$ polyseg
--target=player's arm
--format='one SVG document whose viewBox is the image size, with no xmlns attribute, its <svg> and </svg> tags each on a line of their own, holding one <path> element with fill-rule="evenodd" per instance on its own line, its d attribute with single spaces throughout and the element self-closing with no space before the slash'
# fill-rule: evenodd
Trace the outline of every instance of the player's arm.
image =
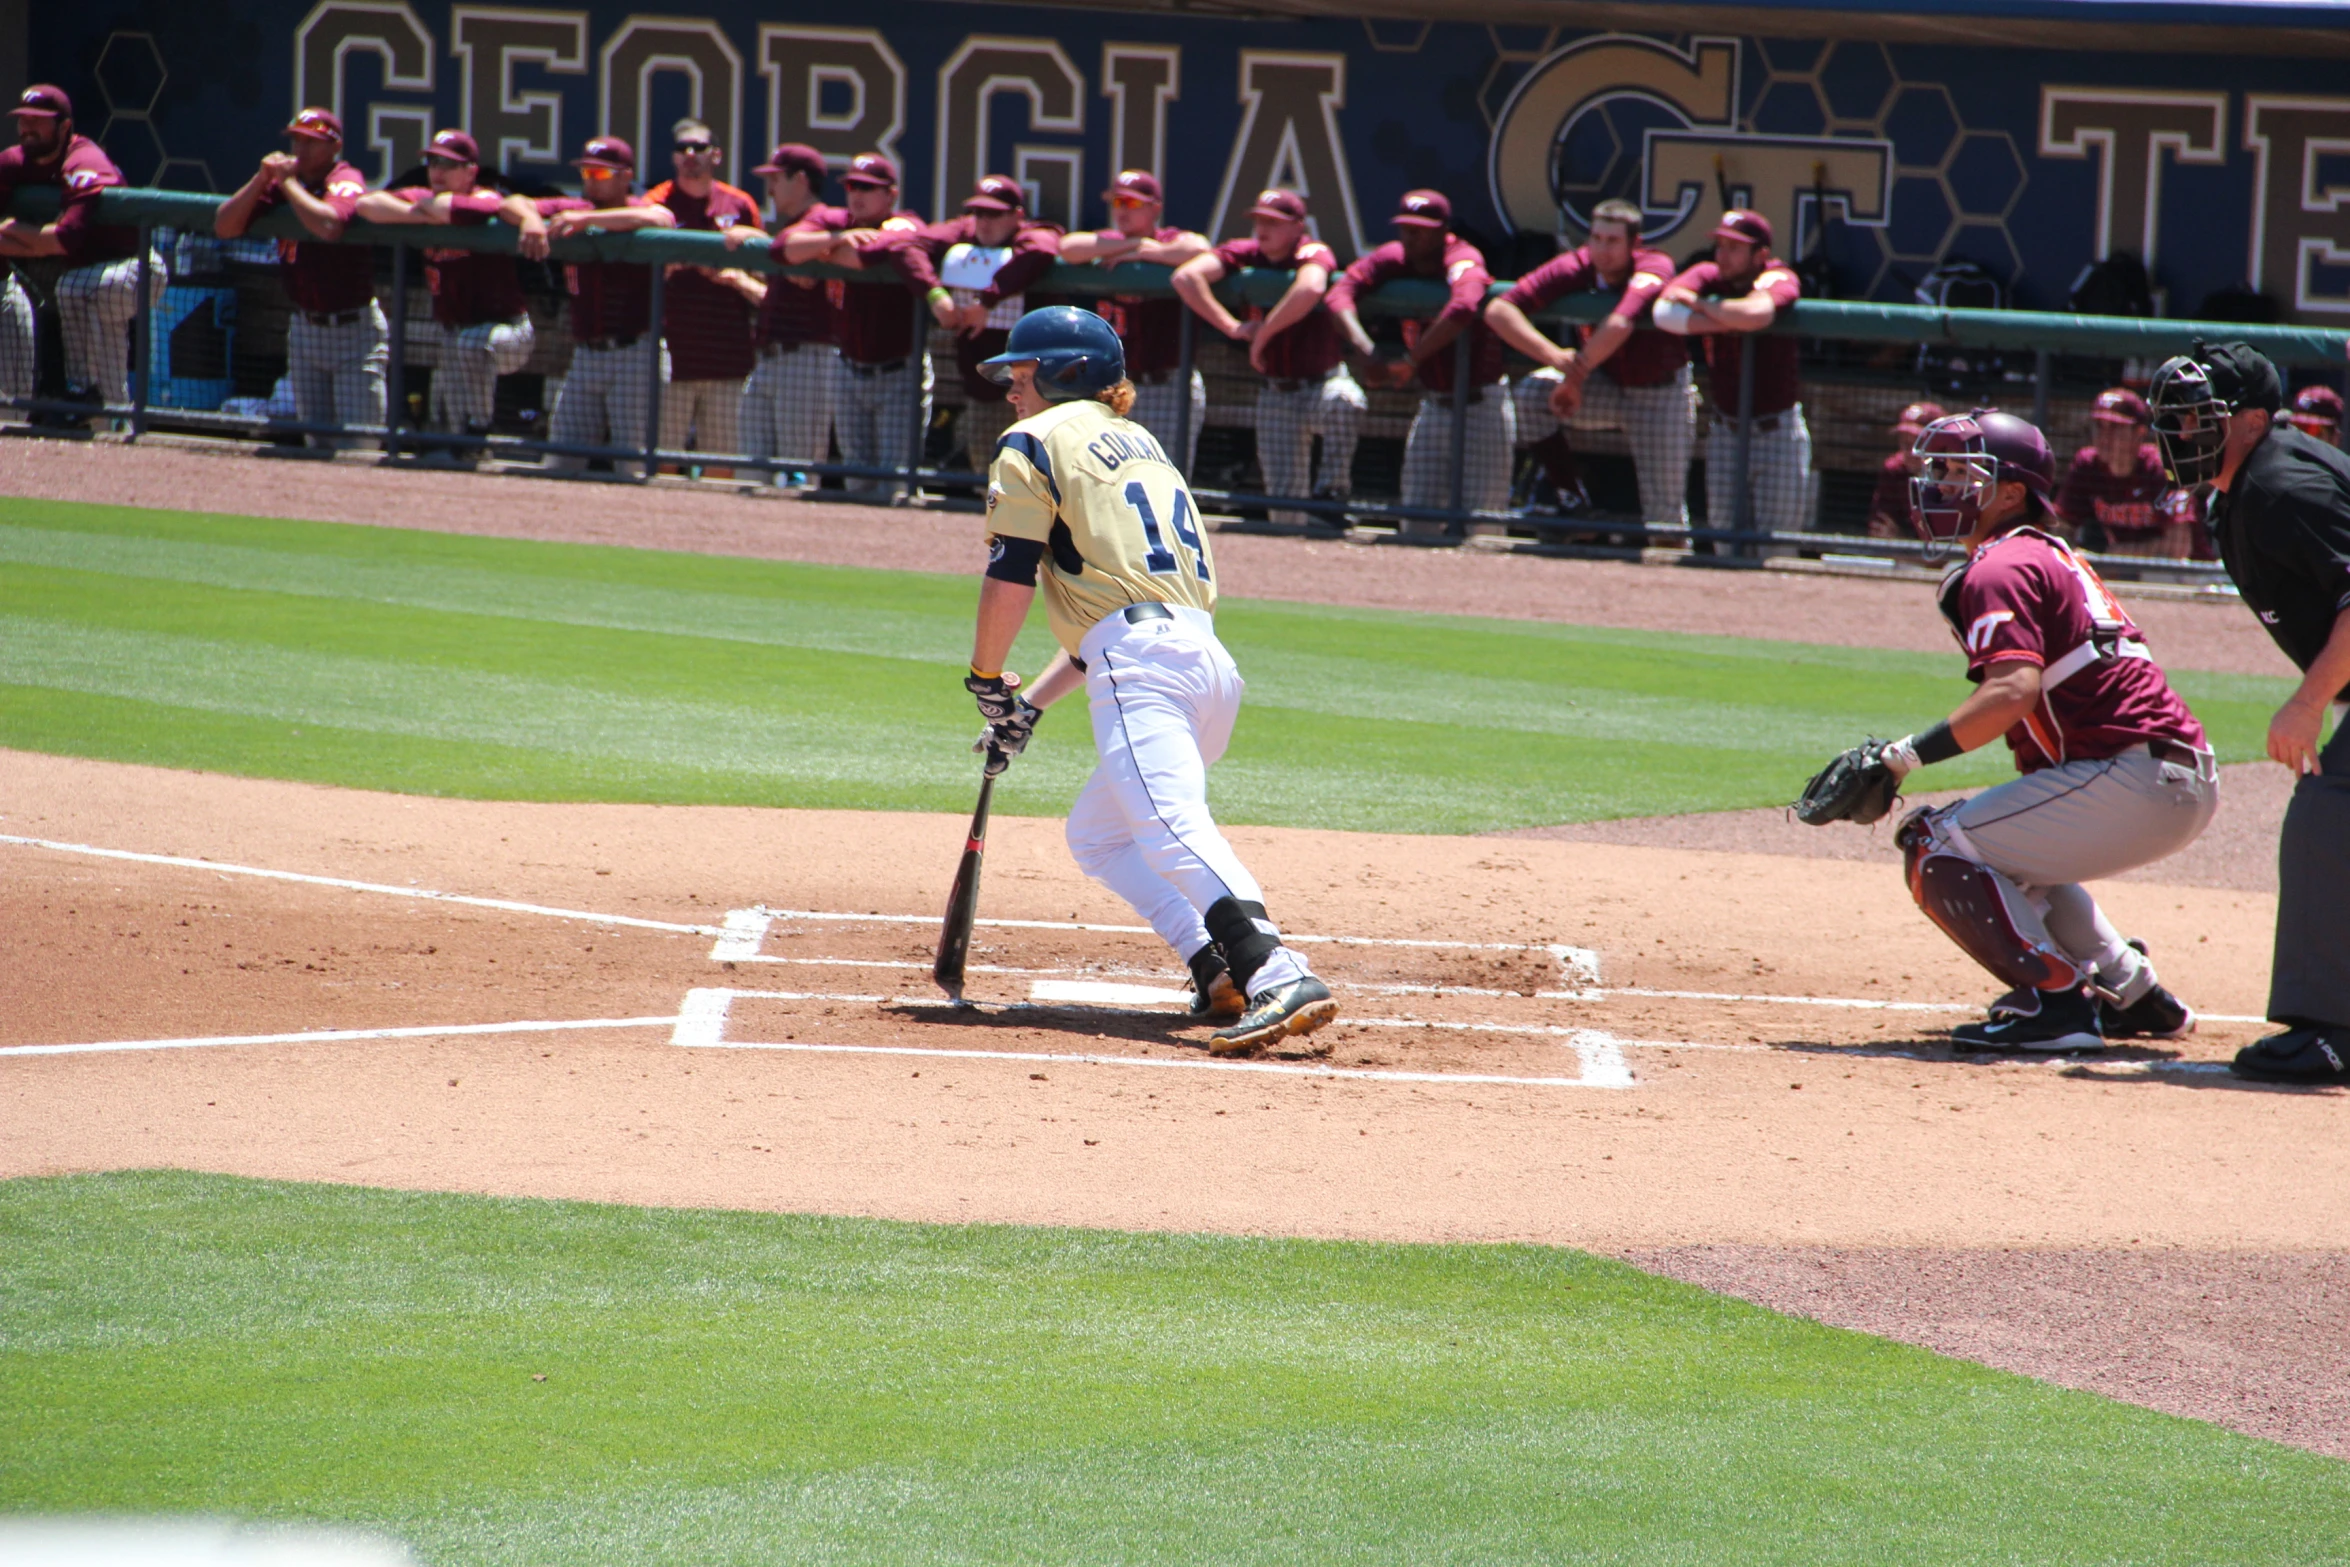
<svg viewBox="0 0 2350 1567">
<path fill-rule="evenodd" d="M 369 223 L 389 225 L 428 224 L 448 225 L 451 221 L 451 212 L 445 193 L 435 193 L 422 200 L 412 202 L 391 191 L 371 191 L 359 197 L 353 215 Z"/>
<path fill-rule="evenodd" d="M 1297 266 L 1292 282 L 1260 326 L 1256 335 L 1261 343 L 1302 321 L 1324 302 L 1330 283 L 1329 269 L 1325 264 L 1308 261 Z"/>
<path fill-rule="evenodd" d="M 311 191 L 297 179 L 289 177 L 280 182 L 279 191 L 305 230 L 320 241 L 335 242 L 342 238 L 346 227 L 345 214 L 335 205 Z"/>
<path fill-rule="evenodd" d="M 499 219 L 520 231 L 516 250 L 527 259 L 544 260 L 548 254 L 549 239 L 547 225 L 533 200 L 518 193 L 507 193 L 498 201 L 497 214 Z"/>
<path fill-rule="evenodd" d="M 1432 324 L 1418 335 L 1397 378 L 1399 382 L 1407 380 L 1438 354 L 1448 353 L 1463 330 L 1481 315 L 1483 302 L 1491 282 L 1490 274 L 1482 264 L 1463 257 L 1451 264 L 1447 274 L 1448 302 Z"/>
<path fill-rule="evenodd" d="M 1214 294 L 1214 286 L 1229 275 L 1224 261 L 1210 249 L 1178 267 L 1171 280 L 1175 292 L 1199 316 L 1225 337 L 1243 341 L 1251 335 L 1249 328 L 1230 312 Z"/>
<path fill-rule="evenodd" d="M 1107 266 L 1132 258 L 1143 242 L 1113 230 L 1071 232 L 1063 238 L 1060 245 L 1060 258 L 1073 264 L 1098 263 Z"/>
<path fill-rule="evenodd" d="M 1550 340 L 1521 308 L 1506 295 L 1490 301 L 1484 309 L 1487 326 L 1510 347 L 1538 365 L 1553 369 L 1561 369 L 1570 357 L 1569 351 Z"/>
<path fill-rule="evenodd" d="M 2350 683 L 2350 608 L 2338 612 L 2326 643 L 2308 669 L 2299 687 L 2273 718 L 2268 730 L 2267 751 L 2269 757 L 2301 774 L 2320 774 L 2318 747 L 2326 708 Z"/>
<path fill-rule="evenodd" d="M 1977 688 L 1946 720 L 1885 746 L 1880 757 L 1898 780 L 1920 766 L 1943 761 L 1992 743 L 2025 718 L 2039 701 L 2042 690 L 2042 667 L 2035 658 L 2013 657 L 1988 664 Z"/>
<path fill-rule="evenodd" d="M 1203 234 L 1185 230 L 1172 240 L 1146 239 L 1141 241 L 1131 259 L 1152 264 L 1178 267 L 1213 248 Z"/>
<path fill-rule="evenodd" d="M 1324 297 L 1329 313 L 1358 355 L 1367 360 L 1375 356 L 1375 344 L 1360 320 L 1357 304 L 1358 291 L 1376 288 L 1382 280 L 1372 257 L 1367 256 L 1359 259 L 1331 281 Z M 1267 336 L 1272 329 L 1270 318 L 1267 324 Z"/>
<path fill-rule="evenodd" d="M 294 162 L 290 154 L 272 153 L 264 157 L 254 173 L 215 213 L 215 237 L 230 239 L 242 237 L 248 230 L 262 199 L 290 173 Z"/>
<path fill-rule="evenodd" d="M 806 264 L 829 260 L 841 245 L 840 236 L 833 231 L 818 224 L 795 224 L 784 231 L 780 238 L 781 258 L 788 264 Z"/>
</svg>

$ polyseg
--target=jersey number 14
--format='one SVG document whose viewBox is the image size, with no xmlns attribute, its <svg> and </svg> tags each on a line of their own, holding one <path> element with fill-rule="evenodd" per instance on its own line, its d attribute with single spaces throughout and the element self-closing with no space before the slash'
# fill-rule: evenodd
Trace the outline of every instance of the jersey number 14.
<svg viewBox="0 0 2350 1567">
<path fill-rule="evenodd" d="M 1136 479 L 1125 486 L 1124 497 L 1138 514 L 1148 545 L 1145 561 L 1146 571 L 1156 575 L 1177 574 L 1181 568 L 1176 557 L 1167 547 L 1160 522 L 1144 484 Z M 1178 541 L 1190 550 L 1198 577 L 1203 581 L 1211 580 L 1190 494 L 1185 487 L 1175 488 L 1169 524 Z"/>
</svg>

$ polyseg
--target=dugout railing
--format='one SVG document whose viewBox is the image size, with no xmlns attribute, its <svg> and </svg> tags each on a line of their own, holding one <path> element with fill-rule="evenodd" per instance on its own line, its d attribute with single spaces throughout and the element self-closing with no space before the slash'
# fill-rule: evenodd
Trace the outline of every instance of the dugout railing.
<svg viewBox="0 0 2350 1567">
<path fill-rule="evenodd" d="M 622 445 L 567 445 L 531 435 L 428 429 L 409 417 L 405 389 L 421 249 L 516 252 L 519 232 L 503 224 L 418 227 L 350 223 L 341 242 L 389 252 L 387 423 L 331 426 L 157 406 L 151 397 L 158 235 L 210 233 L 219 198 L 161 190 L 113 189 L 100 195 L 100 221 L 138 227 L 140 276 L 130 334 L 131 396 L 120 404 L 30 395 L 0 396 L 0 407 L 60 420 L 107 418 L 135 439 L 159 427 L 259 438 L 332 437 L 376 442 L 394 460 L 428 449 L 472 449 L 504 459 L 580 458 L 655 471 L 700 466 L 883 482 L 899 492 L 973 490 L 981 476 L 924 460 L 933 435 L 929 420 L 908 418 L 900 460 L 878 465 L 663 448 L 659 356 L 650 355 L 643 441 Z M 1802 300 L 1769 330 L 1888 359 L 1853 379 L 1856 405 L 1882 414 L 1920 397 L 1963 406 L 1975 398 L 2030 412 L 2062 452 L 2070 443 L 2049 421 L 2060 400 L 2078 404 L 2085 380 L 2066 399 L 2058 368 L 2072 358 L 2150 363 L 2202 340 L 2247 339 L 2285 367 L 2342 375 L 2350 343 L 2341 329 Z M 1224 461 L 1221 483 L 1193 474 L 1200 501 L 1219 512 L 1302 515 L 1334 524 L 1389 524 L 1437 541 L 1481 532 L 1633 549 L 1658 545 L 1746 555 L 1798 552 L 1894 563 L 1920 554 L 1916 540 L 1820 528 L 1759 528 L 1752 513 L 1752 339 L 1745 343 L 1737 409 L 1706 406 L 1704 418 L 1729 430 L 1726 478 L 1734 501 L 1729 527 L 1700 524 L 1670 525 L 1629 515 L 1559 516 L 1465 505 L 1470 403 L 1469 334 L 1455 340 L 1444 505 L 1406 505 L 1392 495 L 1275 495 L 1247 482 L 1247 462 Z M 557 240 L 550 261 L 652 263 L 653 337 L 663 332 L 665 297 L 662 264 L 735 267 L 905 290 L 897 277 L 777 263 L 758 239 L 731 250 L 714 233 L 655 230 Z M 1167 268 L 1130 264 L 1109 269 L 1060 264 L 1029 296 L 1079 299 L 1172 294 Z M 1210 386 L 1244 394 L 1246 358 L 1183 311 L 1177 384 L 1208 366 Z M 1397 282 L 1361 298 L 1364 317 L 1397 321 L 1434 315 L 1445 295 L 1436 282 Z M 2109 572 L 2195 582 L 2221 580 L 2213 561 L 2155 556 L 2091 554 Z M 927 304 L 907 292 L 916 340 L 947 367 L 937 378 L 944 406 L 954 406 L 951 340 L 934 333 Z M 1269 305 L 1288 287 L 1287 272 L 1244 271 L 1218 288 L 1227 303 Z M 1582 294 L 1535 315 L 1541 323 L 1592 322 L 1605 315 L 1606 296 Z M 1365 423 L 1391 444 L 1407 393 L 1374 394 Z M 251 237 L 319 243 L 283 208 L 254 223 Z M 1196 437 L 1190 397 L 1178 396 L 1165 444 L 1181 461 Z M 55 215 L 55 192 L 30 186 L 19 190 L 8 215 L 36 221 Z M 1207 422 L 1231 430 L 1248 424 L 1238 397 L 1210 395 Z M 1972 384 L 1954 383 L 1947 367 L 1953 354 L 1969 355 Z"/>
</svg>

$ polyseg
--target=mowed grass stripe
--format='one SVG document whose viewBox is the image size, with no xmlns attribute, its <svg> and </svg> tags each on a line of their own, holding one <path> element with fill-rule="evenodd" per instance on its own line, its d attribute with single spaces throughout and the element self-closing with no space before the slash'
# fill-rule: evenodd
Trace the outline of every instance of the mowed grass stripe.
<svg viewBox="0 0 2350 1567">
<path fill-rule="evenodd" d="M 968 651 L 973 579 L 270 520 L 18 501 L 0 516 L 0 743 L 415 791 L 507 797 L 959 809 L 970 791 L 972 721 L 955 675 Z M 1214 793 L 1226 820 L 1409 831 L 1444 831 L 1781 803 L 1826 753 L 1866 733 L 1895 734 L 1954 704 L 1958 660 L 1927 655 L 1229 600 L 1219 624 L 1250 682 L 1250 699 Z M 1003 810 L 1061 812 L 1092 763 L 1082 708 L 1057 711 L 1003 792 Z M 2282 681 L 2182 678 L 2229 757 L 2255 755 Z M 1995 751 L 1936 769 L 1934 785 L 1990 782 L 2005 772 Z M 505 749 L 494 766 L 447 765 L 467 744 Z M 1038 616 L 1017 662 L 1033 669 L 1049 652 Z M 336 735 L 289 767 L 294 729 Z M 227 742 L 231 732 L 276 736 L 254 751 Z"/>
<path fill-rule="evenodd" d="M 436 1196 L 161 1172 L 0 1183 L 0 1509 L 215 1512 L 365 1523 L 406 1537 L 434 1564 L 1143 1561 L 1169 1564 L 1442 1561 L 1721 1563 L 2339 1561 L 2350 1530 L 2350 1465 L 1757 1309 L 1574 1252 L 1526 1246 L 1410 1246 L 963 1227 Z"/>
</svg>

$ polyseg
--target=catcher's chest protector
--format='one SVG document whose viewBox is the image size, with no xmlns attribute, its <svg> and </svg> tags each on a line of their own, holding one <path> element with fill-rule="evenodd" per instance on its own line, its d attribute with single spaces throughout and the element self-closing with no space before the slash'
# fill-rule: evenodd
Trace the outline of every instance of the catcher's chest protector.
<svg viewBox="0 0 2350 1567">
<path fill-rule="evenodd" d="M 2077 986 L 2083 978 L 2076 964 L 2047 941 L 2043 927 L 2012 883 L 1989 867 L 1946 851 L 1935 839 L 1925 812 L 1904 823 L 1895 838 L 1905 858 L 1905 878 L 1919 907 L 1954 943 L 1999 979 L 2012 986 L 2051 990 Z"/>
</svg>

